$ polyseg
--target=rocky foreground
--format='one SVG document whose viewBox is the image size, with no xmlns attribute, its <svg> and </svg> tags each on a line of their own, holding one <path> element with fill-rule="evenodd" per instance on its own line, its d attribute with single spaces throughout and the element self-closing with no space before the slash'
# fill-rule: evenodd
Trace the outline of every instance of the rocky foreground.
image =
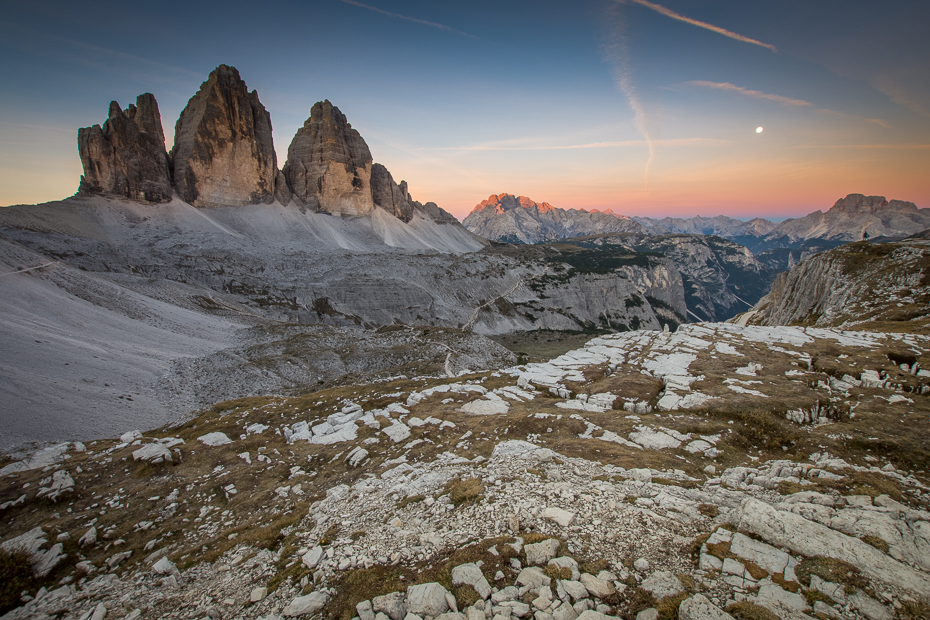
<svg viewBox="0 0 930 620">
<path fill-rule="evenodd" d="M 926 618 L 930 596 L 930 526 L 927 439 L 930 373 L 922 369 L 930 344 L 926 335 L 705 324 L 684 326 L 674 333 L 638 331 L 602 337 L 549 362 L 450 378 L 402 378 L 328 390 L 297 398 L 265 397 L 223 402 L 183 425 L 86 444 L 61 444 L 1 468 L 0 505 L 6 618 L 238 618 L 317 617 L 367 620 L 645 618 Z"/>
</svg>

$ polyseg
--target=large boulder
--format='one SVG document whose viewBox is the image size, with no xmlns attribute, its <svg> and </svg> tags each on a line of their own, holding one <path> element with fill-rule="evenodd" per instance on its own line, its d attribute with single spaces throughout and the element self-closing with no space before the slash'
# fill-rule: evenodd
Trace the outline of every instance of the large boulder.
<svg viewBox="0 0 930 620">
<path fill-rule="evenodd" d="M 678 613 L 680 620 L 733 620 L 733 616 L 720 609 L 714 605 L 703 594 L 695 594 L 694 596 L 682 602 Z"/>
<path fill-rule="evenodd" d="M 778 510 L 754 498 L 748 498 L 743 501 L 738 512 L 738 527 L 740 531 L 747 531 L 778 547 L 785 547 L 798 554 L 809 557 L 822 556 L 840 559 L 853 565 L 869 577 L 913 591 L 923 597 L 930 597 L 930 576 L 890 557 L 874 547 L 856 538 L 845 535 L 826 526 L 793 513 Z"/>
<path fill-rule="evenodd" d="M 413 614 L 435 617 L 449 610 L 448 598 L 452 595 L 440 584 L 433 582 L 407 587 L 407 612 Z"/>
<path fill-rule="evenodd" d="M 171 153 L 175 189 L 182 200 L 199 207 L 232 206 L 273 202 L 277 175 L 276 155 L 273 147 L 270 115 L 261 103 L 256 90 L 250 92 L 236 69 L 221 64 L 210 75 L 183 110 L 175 128 L 175 144 Z"/>
<path fill-rule="evenodd" d="M 124 111 L 116 101 L 111 102 L 107 121 L 100 125 L 78 129 L 78 148 L 84 172 L 81 178 L 79 193 L 86 195 L 104 195 L 129 199 L 147 203 L 169 202 L 173 197 L 165 141 L 157 102 L 152 94 L 146 93 L 138 96 L 135 105 L 130 104 Z"/>
<path fill-rule="evenodd" d="M 295 199 L 302 204 L 315 210 L 339 215 L 360 215 L 370 213 L 374 208 L 371 185 L 372 167 L 372 157 L 367 145 L 357 130 L 352 128 L 338 108 L 326 100 L 313 105 L 310 117 L 297 132 L 288 149 L 288 156 L 283 172 Z M 379 180 L 379 196 L 385 196 L 390 187 L 381 176 Z"/>
</svg>

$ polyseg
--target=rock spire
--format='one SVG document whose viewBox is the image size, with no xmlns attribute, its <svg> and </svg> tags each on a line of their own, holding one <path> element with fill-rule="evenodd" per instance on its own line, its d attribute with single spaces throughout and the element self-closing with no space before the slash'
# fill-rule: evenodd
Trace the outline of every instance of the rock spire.
<svg viewBox="0 0 930 620">
<path fill-rule="evenodd" d="M 273 147 L 270 115 L 261 103 L 256 91 L 249 91 L 235 68 L 221 64 L 201 86 L 182 112 L 175 129 L 175 144 L 172 152 L 174 185 L 181 199 L 197 207 L 230 206 L 273 202 L 277 175 L 276 155 Z"/>
<path fill-rule="evenodd" d="M 374 207 L 371 184 L 372 170 L 372 157 L 367 145 L 359 133 L 353 129 L 339 109 L 326 100 L 312 106 L 310 117 L 297 132 L 288 149 L 288 157 L 283 172 L 296 200 L 312 209 L 336 214 L 359 215 L 371 212 Z M 388 186 L 381 182 L 379 193 L 386 194 Z"/>
<path fill-rule="evenodd" d="M 169 202 L 172 198 L 172 189 L 170 180 L 168 159 L 158 106 L 153 94 L 147 93 L 138 96 L 135 105 L 130 104 L 124 111 L 116 101 L 111 102 L 108 117 L 104 124 L 78 129 L 78 146 L 84 172 L 80 183 L 79 194 L 99 194 L 153 203 Z"/>
</svg>

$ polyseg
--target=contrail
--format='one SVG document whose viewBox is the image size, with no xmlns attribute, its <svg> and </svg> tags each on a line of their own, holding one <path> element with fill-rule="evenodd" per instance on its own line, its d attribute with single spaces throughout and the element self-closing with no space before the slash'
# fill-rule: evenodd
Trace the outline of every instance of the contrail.
<svg viewBox="0 0 930 620">
<path fill-rule="evenodd" d="M 645 140 L 624 140 L 622 141 L 612 141 L 566 145 L 540 146 L 509 146 L 497 144 L 482 144 L 459 147 L 434 147 L 422 148 L 416 150 L 440 151 L 537 151 L 615 148 L 637 146 L 649 146 Z M 729 144 L 728 140 L 709 138 L 678 138 L 680 139 L 653 140 L 653 146 L 722 145 Z"/>
<path fill-rule="evenodd" d="M 784 105 L 806 107 L 815 105 L 810 102 L 767 93 L 760 91 L 748 89 L 726 82 L 722 83 L 697 80 L 687 82 L 687 84 L 697 86 L 733 92 L 754 98 L 773 101 Z M 881 119 L 875 119 L 858 116 L 835 110 L 823 108 L 816 108 L 817 112 L 828 114 L 851 120 L 873 123 L 887 129 L 892 128 L 889 123 Z"/>
<path fill-rule="evenodd" d="M 457 30 L 443 24 L 433 22 L 391 12 L 353 0 L 338 0 L 344 3 L 359 7 L 391 17 L 405 20 L 437 28 L 472 38 L 479 38 L 474 35 Z"/>
<path fill-rule="evenodd" d="M 625 94 L 634 113 L 634 121 L 637 128 L 644 137 L 649 154 L 645 168 L 644 177 L 645 189 L 648 196 L 649 188 L 649 178 L 651 167 L 657 153 L 658 148 L 648 126 L 648 116 L 632 77 L 633 73 L 630 58 L 622 17 L 618 16 L 614 21 L 612 43 L 605 49 L 613 67 L 613 75 L 616 86 Z"/>
<path fill-rule="evenodd" d="M 788 98 L 783 96 L 765 93 L 760 91 L 743 88 L 727 82 L 722 83 L 698 80 L 686 82 L 687 84 L 697 86 L 735 92 L 739 94 L 755 98 L 770 100 L 786 105 L 797 106 L 812 106 L 812 103 L 802 100 Z"/>
<path fill-rule="evenodd" d="M 722 35 L 735 40 L 760 46 L 769 49 L 774 52 L 778 52 L 775 46 L 744 36 L 714 25 L 687 17 L 660 5 L 644 0 L 618 0 L 618 2 L 638 4 L 671 18 L 686 23 L 715 32 Z"/>
</svg>

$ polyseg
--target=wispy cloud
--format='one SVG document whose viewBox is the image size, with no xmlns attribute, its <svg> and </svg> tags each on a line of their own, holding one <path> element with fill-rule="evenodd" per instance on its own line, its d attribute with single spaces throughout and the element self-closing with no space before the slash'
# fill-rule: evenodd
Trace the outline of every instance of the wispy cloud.
<svg viewBox="0 0 930 620">
<path fill-rule="evenodd" d="M 813 144 L 801 145 L 797 148 L 814 149 L 846 149 L 869 150 L 930 150 L 930 144 L 914 143 L 902 143 L 900 144 L 834 144 L 830 145 L 824 144 Z"/>
<path fill-rule="evenodd" d="M 644 172 L 644 178 L 645 190 L 648 195 L 649 189 L 649 178 L 652 164 L 658 152 L 660 146 L 653 135 L 652 127 L 657 124 L 653 115 L 649 114 L 642 100 L 633 80 L 633 72 L 625 30 L 625 23 L 619 14 L 614 16 L 610 42 L 605 48 L 606 57 L 610 61 L 615 84 L 625 95 L 634 114 L 634 122 L 638 130 L 642 134 L 649 153 Z"/>
<path fill-rule="evenodd" d="M 689 85 L 731 92 L 757 99 L 769 100 L 783 105 L 813 108 L 814 104 L 808 101 L 796 99 L 745 88 L 726 82 L 722 83 L 698 80 L 686 82 Z M 873 123 L 888 129 L 892 127 L 884 120 L 864 117 L 826 108 L 814 108 L 817 112 L 831 115 L 850 120 Z"/>
<path fill-rule="evenodd" d="M 665 7 L 646 0 L 617 0 L 620 2 L 638 4 L 673 19 L 714 32 L 735 40 L 763 47 L 769 49 L 773 52 L 777 52 L 777 48 L 773 45 L 762 42 L 733 32 L 723 28 L 708 23 L 684 16 L 672 10 Z"/>
<path fill-rule="evenodd" d="M 654 140 L 651 141 L 643 140 L 610 141 L 567 145 L 528 145 L 524 146 L 503 144 L 486 144 L 456 147 L 425 147 L 417 150 L 444 151 L 545 151 L 568 150 L 614 148 L 650 146 L 656 147 L 663 146 L 719 145 L 730 144 L 728 140 L 708 138 L 682 138 L 678 139 Z"/>
<path fill-rule="evenodd" d="M 746 96 L 773 101 L 784 105 L 799 106 L 813 106 L 811 102 L 758 91 L 745 88 L 726 82 L 723 83 L 697 80 L 686 82 L 690 85 L 733 92 Z"/>
<path fill-rule="evenodd" d="M 99 46 L 68 38 L 57 36 L 15 24 L 8 24 L 14 30 L 30 36 L 34 44 L 36 38 L 43 38 L 47 40 L 57 42 L 73 48 L 82 50 L 98 57 L 103 57 L 111 59 L 116 59 L 158 70 L 167 71 L 194 77 L 203 77 L 198 73 L 188 69 L 170 65 L 117 50 Z"/>
<path fill-rule="evenodd" d="M 400 19 L 440 29 L 460 35 L 477 39 L 479 38 L 474 35 L 457 30 L 443 24 L 400 14 L 388 11 L 353 0 L 338 0 L 341 2 L 369 10 L 384 15 L 394 18 Z"/>
</svg>

